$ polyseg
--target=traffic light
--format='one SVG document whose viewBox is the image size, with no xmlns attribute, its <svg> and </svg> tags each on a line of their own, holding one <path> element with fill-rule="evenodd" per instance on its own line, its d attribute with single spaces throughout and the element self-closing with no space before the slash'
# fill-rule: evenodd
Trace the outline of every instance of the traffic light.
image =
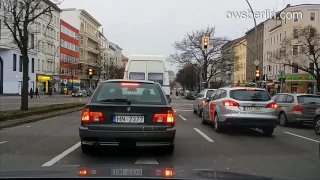
<svg viewBox="0 0 320 180">
<path fill-rule="evenodd" d="M 260 70 L 258 69 L 256 69 L 255 74 L 256 78 L 259 78 L 260 74 Z"/>
<path fill-rule="evenodd" d="M 207 50 L 209 46 L 209 37 L 203 37 L 202 40 L 202 50 Z"/>
<path fill-rule="evenodd" d="M 88 71 L 88 75 L 90 79 L 93 77 L 94 73 L 94 69 L 93 68 L 89 68 Z"/>
</svg>

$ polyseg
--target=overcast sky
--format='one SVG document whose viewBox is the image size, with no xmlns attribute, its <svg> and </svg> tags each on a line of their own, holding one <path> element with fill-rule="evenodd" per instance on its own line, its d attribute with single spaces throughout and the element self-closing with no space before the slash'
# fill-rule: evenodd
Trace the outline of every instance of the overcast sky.
<svg viewBox="0 0 320 180">
<path fill-rule="evenodd" d="M 227 12 L 234 11 L 248 11 L 248 6 L 245 0 L 152 0 L 64 0 L 59 8 L 72 8 L 85 9 L 102 24 L 104 35 L 111 41 L 119 45 L 123 50 L 123 55 L 128 56 L 131 54 L 158 54 L 168 56 L 175 51 L 172 47 L 173 42 L 182 39 L 186 32 L 194 30 L 206 28 L 208 26 L 216 26 L 216 36 L 227 36 L 231 39 L 241 37 L 249 29 L 253 27 L 253 19 L 248 18 L 246 19 L 227 18 Z M 249 0 L 254 11 L 275 10 L 281 10 L 288 4 L 294 5 L 312 3 L 319 3 L 319 0 Z M 175 66 L 171 66 L 171 70 L 177 71 Z M 265 19 L 258 19 L 258 23 L 264 20 Z"/>
</svg>

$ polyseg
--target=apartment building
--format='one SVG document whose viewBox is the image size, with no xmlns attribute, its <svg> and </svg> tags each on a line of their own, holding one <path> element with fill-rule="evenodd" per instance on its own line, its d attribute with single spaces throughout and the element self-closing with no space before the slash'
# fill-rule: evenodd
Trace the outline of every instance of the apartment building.
<svg viewBox="0 0 320 180">
<path fill-rule="evenodd" d="M 255 37 L 255 28 L 253 28 L 246 32 L 247 41 L 246 56 L 246 81 L 248 82 L 252 82 L 255 78 L 255 74 L 256 66 L 253 62 L 257 60 L 261 63 L 257 66 L 261 73 L 262 72 L 263 64 L 263 43 L 264 37 L 263 39 L 264 30 L 264 26 L 263 22 L 257 25 L 257 34 Z"/>
<path fill-rule="evenodd" d="M 60 23 L 60 39 L 61 44 L 60 51 L 60 71 L 59 69 L 61 82 L 60 85 L 60 91 L 63 92 L 65 87 L 66 88 L 70 91 L 75 87 L 79 87 L 80 85 L 80 81 L 77 74 L 79 59 L 79 30 L 69 24 L 63 20 L 61 18 Z"/>
<path fill-rule="evenodd" d="M 36 19 L 35 23 L 30 25 L 29 34 L 30 32 L 29 43 L 30 48 L 28 52 L 29 60 L 29 85 L 28 89 L 38 87 L 41 89 L 44 87 L 49 88 L 52 83 L 53 72 L 54 68 L 59 66 L 59 57 L 55 59 L 54 53 L 60 39 L 56 36 L 59 31 L 59 15 L 60 9 L 49 0 L 42 0 L 40 6 L 44 8 L 50 6 L 52 7 L 52 18 L 43 15 Z M 22 76 L 23 70 L 22 65 L 23 63 L 21 54 L 10 32 L 3 24 L 3 19 L 0 18 L 1 27 L 0 36 L 0 94 L 21 94 L 22 86 Z M 37 9 L 34 14 L 38 14 L 43 10 Z M 2 18 L 5 15 L 0 15 Z"/>
<path fill-rule="evenodd" d="M 93 67 L 97 65 L 96 61 L 97 62 L 100 54 L 99 49 L 100 44 L 99 33 L 99 29 L 101 25 L 95 18 L 91 16 L 88 12 L 83 9 L 78 9 L 73 8 L 69 9 L 63 9 L 60 15 L 63 20 L 79 30 L 79 37 L 80 41 L 79 46 L 80 55 L 79 60 L 79 68 L 78 75 L 80 79 L 80 83 L 83 88 L 87 88 L 91 85 L 88 77 L 86 71 L 89 67 Z M 93 84 L 96 83 L 97 79 L 94 80 Z"/>
<path fill-rule="evenodd" d="M 115 50 L 114 53 L 114 57 L 113 61 L 118 67 L 122 67 L 122 48 L 120 47 L 116 44 L 112 42 L 110 42 L 110 44 L 113 48 Z"/>
<path fill-rule="evenodd" d="M 101 70 L 100 75 L 100 80 L 107 79 L 108 79 L 108 75 L 107 66 L 109 60 L 110 54 L 108 54 L 108 48 L 109 44 L 107 38 L 103 35 L 103 31 L 101 32 L 99 32 L 100 46 L 100 58 L 99 63 L 100 61 L 100 66 L 99 70 Z"/>
<path fill-rule="evenodd" d="M 37 78 L 36 85 L 41 92 L 44 88 L 45 92 L 47 92 L 51 89 L 58 91 L 60 83 L 59 73 L 60 41 L 60 15 L 61 9 L 59 8 L 49 0 L 44 0 L 46 1 L 42 1 L 44 7 L 51 6 L 53 10 L 52 11 L 52 16 L 43 16 L 38 18 L 37 21 L 38 33 L 36 37 L 37 43 L 37 66 L 36 70 Z"/>
<path fill-rule="evenodd" d="M 235 54 L 234 63 L 235 67 L 234 70 L 234 84 L 238 86 L 241 85 L 247 84 L 246 71 L 246 65 L 247 47 L 247 41 L 246 36 L 243 37 L 238 39 L 234 46 L 234 56 Z"/>
<path fill-rule="evenodd" d="M 301 66 L 308 68 L 313 68 L 314 64 L 310 62 L 308 57 L 299 53 L 299 48 L 296 36 L 297 29 L 302 28 L 308 25 L 313 25 L 319 32 L 320 28 L 320 18 L 318 18 L 320 13 L 320 4 L 304 4 L 293 6 L 289 4 L 285 8 L 278 13 L 278 15 L 282 12 L 286 14 L 290 13 L 293 14 L 293 18 L 280 18 L 279 16 L 275 17 L 264 22 L 264 27 L 266 32 L 264 32 L 264 49 L 263 53 L 264 59 L 264 67 L 263 71 L 267 76 L 269 80 L 273 79 L 277 82 L 273 85 L 270 85 L 271 91 L 280 92 L 280 90 L 284 92 L 298 92 L 302 93 L 307 92 L 308 89 L 314 89 L 315 83 L 314 77 L 310 76 L 310 74 L 300 70 L 296 67 L 284 66 L 275 56 L 279 57 L 280 50 L 282 42 L 284 38 L 288 38 L 292 39 L 292 63 Z M 279 81 L 281 77 L 285 79 L 285 83 L 281 89 Z M 300 12 L 301 16 L 298 16 Z"/>
</svg>

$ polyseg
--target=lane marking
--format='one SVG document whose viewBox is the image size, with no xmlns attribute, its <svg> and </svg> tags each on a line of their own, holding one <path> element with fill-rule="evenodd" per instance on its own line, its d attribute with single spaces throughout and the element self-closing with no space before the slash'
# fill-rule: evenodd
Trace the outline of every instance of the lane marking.
<svg viewBox="0 0 320 180">
<path fill-rule="evenodd" d="M 181 115 L 179 115 L 179 116 L 182 120 L 186 121 L 188 120 Z"/>
<path fill-rule="evenodd" d="M 178 111 L 174 110 L 172 111 L 176 112 Z"/>
<path fill-rule="evenodd" d="M 51 166 L 63 158 L 76 149 L 81 146 L 81 142 L 79 142 L 77 143 L 65 151 L 60 154 L 49 161 L 42 165 L 43 167 L 46 166 Z"/>
<path fill-rule="evenodd" d="M 288 132 L 284 131 L 283 130 L 284 133 L 298 137 L 311 141 L 315 142 L 320 143 L 320 141 L 309 138 L 303 136 Z"/>
<path fill-rule="evenodd" d="M 141 157 L 134 163 L 137 164 L 159 164 L 155 158 L 149 157 Z"/>
<path fill-rule="evenodd" d="M 0 144 L 3 144 L 7 142 L 8 141 L 4 141 L 0 142 Z"/>
<path fill-rule="evenodd" d="M 207 140 L 210 142 L 214 142 L 214 140 L 213 140 L 200 130 L 196 128 L 193 129 L 196 131 Z"/>
</svg>

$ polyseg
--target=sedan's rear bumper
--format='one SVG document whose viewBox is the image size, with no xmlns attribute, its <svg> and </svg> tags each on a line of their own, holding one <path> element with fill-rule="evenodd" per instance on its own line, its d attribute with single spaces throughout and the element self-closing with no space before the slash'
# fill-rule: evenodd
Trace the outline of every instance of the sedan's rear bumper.
<svg viewBox="0 0 320 180">
<path fill-rule="evenodd" d="M 268 119 L 264 118 L 265 119 L 247 118 L 238 118 L 234 117 L 232 118 L 228 118 L 223 122 L 221 122 L 221 125 L 224 126 L 238 126 L 251 128 L 255 128 L 272 127 L 276 127 L 277 125 L 277 118 L 272 118 Z"/>
<path fill-rule="evenodd" d="M 79 127 L 79 134 L 82 144 L 92 145 L 113 146 L 121 146 L 121 144 L 130 144 L 133 146 L 146 146 L 150 147 L 155 146 L 164 146 L 173 145 L 174 143 L 176 128 L 170 128 L 165 131 L 156 131 L 152 132 L 142 131 L 135 132 L 131 131 L 130 132 L 122 131 L 108 131 L 94 130 L 90 130 L 86 127 Z"/>
</svg>

